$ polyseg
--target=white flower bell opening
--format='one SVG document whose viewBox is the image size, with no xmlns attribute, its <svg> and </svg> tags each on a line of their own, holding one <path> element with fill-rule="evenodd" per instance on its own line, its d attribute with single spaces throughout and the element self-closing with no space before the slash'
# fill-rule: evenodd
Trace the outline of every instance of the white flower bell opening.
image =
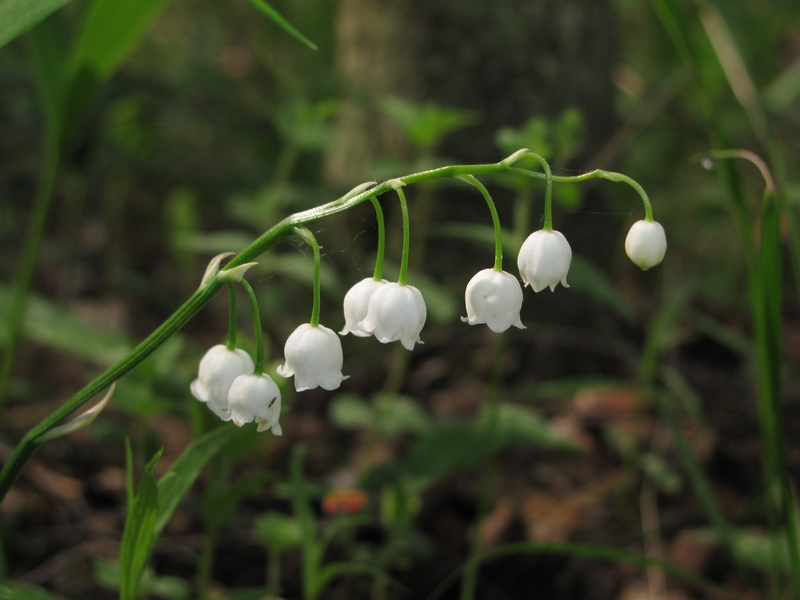
<svg viewBox="0 0 800 600">
<path fill-rule="evenodd" d="M 485 323 L 493 332 L 499 333 L 509 329 L 512 325 L 521 329 L 526 329 L 520 319 L 520 312 L 523 300 L 523 292 L 518 280 L 512 275 L 504 271 L 497 271 L 493 269 L 484 269 L 476 274 L 468 283 L 465 294 L 465 300 L 467 311 L 467 317 L 461 317 L 462 321 L 473 325 Z"/>
<path fill-rule="evenodd" d="M 385 343 L 399 340 L 406 349 L 413 350 L 415 343 L 422 343 L 419 335 L 426 321 L 427 312 L 423 297 L 416 287 L 389 282 L 385 284 L 376 290 L 370 298 L 366 318 L 358 325 L 362 330 L 374 335 L 380 342 Z"/>
<path fill-rule="evenodd" d="M 633 262 L 643 270 L 647 270 L 659 264 L 663 260 L 667 247 L 667 242 L 664 230 L 660 223 L 653 221 L 639 220 L 630 228 L 625 241 L 625 249 L 628 256 Z"/>
<path fill-rule="evenodd" d="M 536 293 L 548 287 L 553 291 L 559 282 L 565 287 L 569 287 L 566 280 L 570 265 L 572 253 L 570 246 L 563 234 L 557 231 L 539 230 L 530 235 L 523 244 L 518 255 L 518 265 L 521 277 L 526 286 L 530 285 Z"/>
<path fill-rule="evenodd" d="M 340 338 L 330 329 L 321 325 L 315 327 L 309 324 L 302 324 L 287 339 L 284 350 L 285 363 L 276 369 L 279 376 L 288 378 L 294 375 L 296 391 L 302 391 L 320 387 L 327 390 L 337 389 L 346 377 L 342 375 L 343 353 Z"/>
<path fill-rule="evenodd" d="M 234 380 L 239 376 L 246 373 L 251 373 L 254 369 L 253 359 L 243 350 L 239 349 L 229 350 L 225 345 L 217 345 L 208 350 L 200 362 L 198 372 L 198 378 L 191 383 L 190 389 L 194 397 L 207 404 L 208 408 L 224 421 L 229 421 L 231 417 L 228 402 L 228 392 Z"/>
<path fill-rule="evenodd" d="M 257 423 L 257 431 L 262 432 L 270 428 L 274 435 L 282 436 L 282 429 L 279 422 L 281 410 L 281 396 L 279 388 L 272 378 L 265 374 L 258 375 L 252 373 L 241 375 L 234 380 L 228 393 L 228 400 L 231 416 L 234 424 L 240 427 L 253 421 Z"/>
<path fill-rule="evenodd" d="M 345 327 L 340 333 L 340 335 L 345 335 L 349 333 L 359 337 L 367 337 L 372 334 L 365 331 L 360 327 L 360 323 L 366 318 L 367 314 L 369 301 L 373 293 L 382 286 L 388 282 L 385 280 L 377 281 L 373 278 L 366 278 L 354 285 L 345 295 L 344 302 Z"/>
</svg>

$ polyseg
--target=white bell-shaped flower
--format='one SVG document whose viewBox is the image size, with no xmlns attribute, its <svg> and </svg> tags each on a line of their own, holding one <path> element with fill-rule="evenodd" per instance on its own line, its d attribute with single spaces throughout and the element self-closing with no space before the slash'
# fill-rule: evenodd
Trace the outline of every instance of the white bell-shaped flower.
<svg viewBox="0 0 800 600">
<path fill-rule="evenodd" d="M 261 432 L 271 428 L 274 435 L 282 436 L 282 429 L 279 422 L 281 410 L 281 395 L 277 384 L 267 374 L 242 374 L 234 380 L 228 393 L 228 400 L 232 421 L 239 427 L 255 420 L 257 424 L 257 431 Z"/>
<path fill-rule="evenodd" d="M 231 420 L 228 403 L 228 392 L 234 380 L 240 375 L 253 372 L 254 366 L 253 360 L 244 350 L 238 349 L 230 350 L 224 345 L 217 345 L 208 350 L 200 362 L 198 372 L 198 378 L 191 383 L 190 389 L 195 398 L 207 404 L 208 408 L 224 421 Z"/>
<path fill-rule="evenodd" d="M 464 322 L 468 322 L 470 325 L 485 324 L 493 331 L 499 333 L 509 329 L 512 325 L 521 329 L 526 329 L 520 319 L 520 312 L 523 300 L 522 289 L 517 279 L 512 275 L 504 271 L 497 271 L 493 269 L 484 269 L 476 274 L 469 282 L 466 288 L 465 297 L 467 316 L 460 319 Z"/>
<path fill-rule="evenodd" d="M 388 282 L 385 280 L 377 281 L 372 278 L 366 278 L 353 286 L 346 294 L 344 300 L 344 313 L 346 322 L 344 328 L 339 335 L 344 335 L 351 333 L 356 336 L 363 337 L 367 337 L 372 335 L 360 328 L 360 322 L 364 320 L 367 314 L 369 301 L 373 293 L 380 287 Z"/>
<path fill-rule="evenodd" d="M 423 297 L 416 287 L 389 282 L 375 290 L 369 300 L 367 316 L 359 325 L 362 330 L 374 335 L 380 342 L 385 343 L 399 340 L 406 349 L 413 350 L 415 343 L 422 343 L 419 335 L 426 321 L 427 312 Z"/>
<path fill-rule="evenodd" d="M 667 247 L 667 242 L 664 230 L 660 223 L 653 221 L 639 220 L 630 228 L 625 241 L 625 250 L 630 259 L 643 270 L 647 270 L 658 264 L 663 260 Z"/>
<path fill-rule="evenodd" d="M 521 248 L 518 257 L 518 265 L 521 277 L 526 286 L 530 284 L 534 292 L 538 292 L 549 286 L 552 292 L 559 282 L 565 287 L 569 287 L 566 280 L 572 256 L 571 248 L 565 237 L 558 231 L 539 230 L 533 233 L 526 239 Z"/>
<path fill-rule="evenodd" d="M 337 389 L 346 377 L 342 375 L 343 353 L 340 339 L 332 330 L 321 325 L 315 327 L 310 324 L 301 324 L 287 339 L 284 350 L 285 363 L 276 369 L 279 376 L 288 378 L 294 375 L 296 391 L 301 391 L 321 387 L 327 390 Z"/>
</svg>

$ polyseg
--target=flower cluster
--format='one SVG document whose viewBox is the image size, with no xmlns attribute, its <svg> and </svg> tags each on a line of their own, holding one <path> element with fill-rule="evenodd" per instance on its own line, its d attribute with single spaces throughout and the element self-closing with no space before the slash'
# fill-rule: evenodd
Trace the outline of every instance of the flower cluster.
<svg viewBox="0 0 800 600">
<path fill-rule="evenodd" d="M 191 385 L 191 393 L 224 421 L 232 420 L 238 426 L 255 421 L 260 432 L 269 429 L 280 436 L 281 393 L 272 378 L 262 372 L 264 355 L 257 304 L 252 289 L 240 276 L 249 263 L 227 279 L 238 281 L 248 291 L 254 313 L 258 350 L 255 363 L 246 352 L 232 347 L 235 336 L 235 298 L 232 291 L 229 346 L 218 345 L 210 349 L 200 362 L 198 377 Z M 400 277 L 396 283 L 381 278 L 383 235 L 382 215 L 377 201 L 373 202 L 379 219 L 379 251 L 374 276 L 357 282 L 344 297 L 345 325 L 339 335 L 373 336 L 382 343 L 398 341 L 409 351 L 421 342 L 420 333 L 426 321 L 427 311 L 423 296 L 418 289 L 405 283 L 408 261 L 408 216 L 402 181 L 393 180 L 392 185 L 400 198 L 404 224 L 404 243 Z M 300 391 L 318 388 L 336 390 L 347 377 L 342 373 L 343 353 L 340 338 L 330 329 L 319 324 L 319 288 L 320 248 L 311 232 L 297 227 L 296 232 L 315 250 L 314 307 L 310 323 L 302 324 L 288 337 L 284 348 L 285 362 L 277 368 L 277 374 L 285 378 L 294 377 L 295 390 Z M 524 292 L 518 278 L 502 270 L 502 244 L 500 224 L 496 209 L 487 190 L 474 177 L 464 176 L 463 180 L 481 190 L 491 210 L 495 228 L 495 267 L 478 272 L 468 283 L 465 293 L 467 316 L 461 319 L 471 325 L 486 324 L 492 332 L 500 333 L 512 327 L 525 328 L 520 318 Z M 560 282 L 565 289 L 573 251 L 563 234 L 552 229 L 548 201 L 544 228 L 529 235 L 519 250 L 517 262 L 522 282 L 538 293 L 546 288 L 553 291 Z M 663 227 L 652 219 L 649 201 L 644 197 L 648 217 L 633 224 L 625 241 L 626 253 L 635 264 L 645 271 L 663 261 L 667 245 Z M 204 280 L 215 277 L 219 262 L 218 256 L 209 267 Z"/>
<path fill-rule="evenodd" d="M 229 349 L 223 345 L 216 345 L 207 351 L 200 363 L 198 371 L 198 378 L 193 381 L 190 388 L 193 395 L 224 421 L 232 420 L 238 426 L 255 421 L 258 425 L 258 431 L 272 430 L 275 435 L 281 435 L 282 431 L 279 422 L 281 402 L 280 390 L 268 375 L 254 373 L 254 362 L 243 349 Z"/>
</svg>

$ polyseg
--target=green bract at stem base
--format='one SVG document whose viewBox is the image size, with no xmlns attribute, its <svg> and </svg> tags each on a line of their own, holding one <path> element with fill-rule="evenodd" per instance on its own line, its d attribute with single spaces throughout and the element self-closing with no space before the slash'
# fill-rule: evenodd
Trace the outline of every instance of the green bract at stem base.
<svg viewBox="0 0 800 600">
<path fill-rule="evenodd" d="M 4 497 L 40 444 L 39 438 L 66 417 L 143 361 L 209 302 L 226 283 L 224 278 L 212 277 L 206 284 L 198 289 L 173 315 L 122 359 L 88 384 L 25 435 L 15 449 L 0 473 L 0 502 Z M 498 163 L 441 167 L 393 179 L 368 188 L 354 195 L 348 195 L 318 207 L 290 215 L 268 230 L 240 252 L 220 271 L 220 275 L 234 268 L 251 262 L 291 234 L 296 227 L 352 208 L 371 198 L 395 189 L 398 183 L 409 184 L 430 180 L 457 176 L 513 173 L 544 180 L 549 179 L 545 173 L 512 167 L 510 163 L 502 162 Z M 627 183 L 639 192 L 645 207 L 646 214 L 652 219 L 652 210 L 646 194 L 639 184 L 627 176 L 597 169 L 577 176 L 550 176 L 551 181 L 557 183 L 571 183 L 600 178 Z"/>
</svg>

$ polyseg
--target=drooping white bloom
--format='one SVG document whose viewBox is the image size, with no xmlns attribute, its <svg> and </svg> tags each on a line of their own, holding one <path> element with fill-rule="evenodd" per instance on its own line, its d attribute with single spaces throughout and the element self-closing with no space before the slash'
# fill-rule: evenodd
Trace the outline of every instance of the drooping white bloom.
<svg viewBox="0 0 800 600">
<path fill-rule="evenodd" d="M 653 221 L 639 220 L 630 228 L 625 241 L 625 250 L 630 259 L 643 270 L 647 270 L 658 264 L 663 260 L 667 247 L 667 243 L 664 229 L 660 223 Z"/>
<path fill-rule="evenodd" d="M 476 274 L 469 282 L 466 288 L 465 297 L 467 316 L 460 319 L 472 325 L 485 323 L 492 331 L 499 333 L 509 329 L 512 325 L 521 329 L 526 329 L 520 319 L 520 312 L 523 300 L 522 289 L 517 279 L 512 275 L 504 271 L 497 271 L 493 269 L 484 269 Z"/>
<path fill-rule="evenodd" d="M 228 393 L 228 400 L 232 421 L 239 427 L 255 420 L 258 426 L 256 431 L 261 432 L 271 428 L 274 435 L 282 436 L 282 429 L 279 422 L 281 410 L 281 395 L 278 387 L 271 377 L 265 374 L 258 375 L 251 373 L 241 375 L 234 380 Z"/>
<path fill-rule="evenodd" d="M 344 300 L 344 313 L 346 322 L 344 328 L 339 335 L 344 335 L 351 333 L 356 336 L 363 337 L 367 337 L 372 334 L 361 329 L 360 324 L 366 317 L 370 298 L 377 289 L 388 282 L 385 280 L 377 281 L 372 278 L 366 278 L 354 285 L 346 294 Z"/>
<path fill-rule="evenodd" d="M 224 421 L 231 420 L 228 403 L 228 392 L 234 380 L 240 375 L 253 372 L 254 366 L 253 359 L 243 350 L 239 349 L 229 350 L 225 345 L 217 345 L 208 350 L 200 362 L 198 372 L 198 378 L 193 381 L 190 386 L 191 392 L 197 399 L 207 404 L 208 408 Z"/>
<path fill-rule="evenodd" d="M 337 389 L 346 377 L 342 375 L 343 353 L 340 339 L 332 330 L 321 325 L 315 327 L 309 324 L 301 324 L 287 339 L 284 350 L 285 363 L 276 369 L 279 376 L 288 378 L 294 375 L 296 391 L 302 391 L 319 387 L 329 390 Z"/>
<path fill-rule="evenodd" d="M 406 349 L 413 350 L 415 343 L 421 343 L 419 335 L 426 321 L 427 312 L 423 297 L 416 287 L 389 282 L 383 285 L 373 292 L 370 298 L 366 318 L 358 324 L 361 329 L 369 334 L 373 334 L 380 342 L 385 343 L 399 340 Z"/>
<path fill-rule="evenodd" d="M 571 248 L 565 237 L 558 231 L 539 230 L 530 235 L 523 244 L 518 255 L 518 265 L 522 279 L 526 286 L 530 284 L 535 293 L 549 287 L 552 292 L 559 282 L 565 287 L 569 287 L 566 280 L 572 256 Z"/>
</svg>

